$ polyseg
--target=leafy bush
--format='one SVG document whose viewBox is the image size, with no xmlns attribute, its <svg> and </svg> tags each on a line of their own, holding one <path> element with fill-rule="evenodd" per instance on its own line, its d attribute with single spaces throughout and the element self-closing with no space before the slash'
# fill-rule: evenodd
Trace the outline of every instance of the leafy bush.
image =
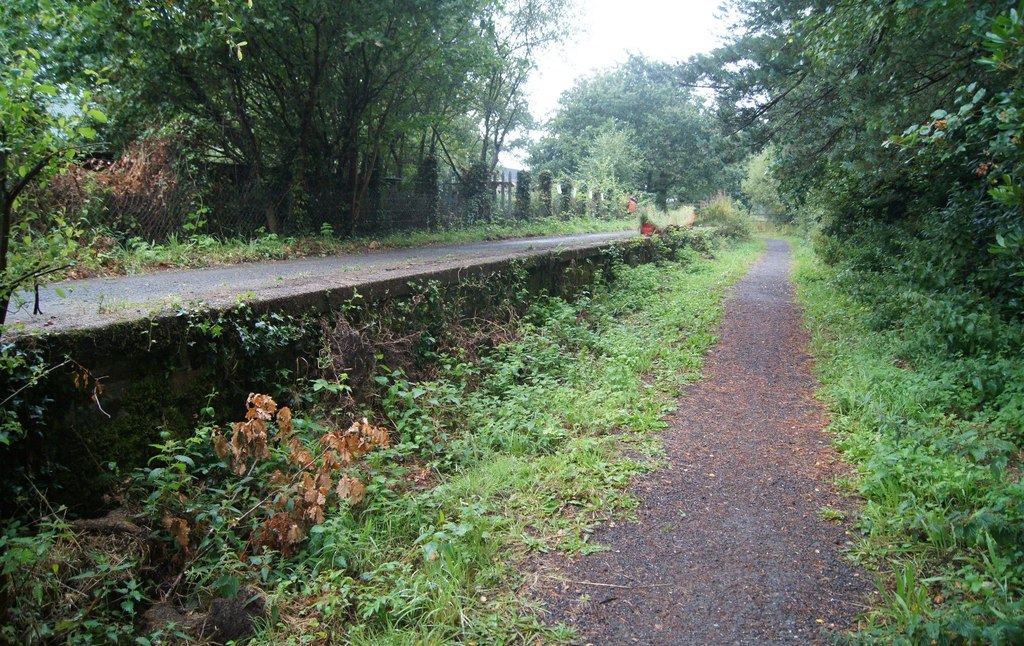
<svg viewBox="0 0 1024 646">
<path fill-rule="evenodd" d="M 884 259 L 877 248 L 884 241 L 880 235 L 873 249 L 838 250 L 827 269 L 802 251 L 797 275 L 811 328 L 818 331 L 815 342 L 825 389 L 834 410 L 832 427 L 845 454 L 859 468 L 859 492 L 865 499 L 860 525 L 864 536 L 854 552 L 886 574 L 880 583 L 885 604 L 871 612 L 864 636 L 868 640 L 1013 643 L 1024 640 L 1024 489 L 1019 482 L 1024 414 L 1024 329 L 1017 318 L 1006 318 L 999 301 L 955 281 L 945 282 L 935 273 L 950 269 L 924 251 L 934 244 L 927 236 L 903 245 L 903 259 Z"/>
<path fill-rule="evenodd" d="M 720 235 L 726 238 L 737 239 L 747 239 L 751 237 L 750 221 L 730 196 L 722 195 L 700 205 L 697 210 L 697 217 L 696 224 L 714 226 Z"/>
</svg>

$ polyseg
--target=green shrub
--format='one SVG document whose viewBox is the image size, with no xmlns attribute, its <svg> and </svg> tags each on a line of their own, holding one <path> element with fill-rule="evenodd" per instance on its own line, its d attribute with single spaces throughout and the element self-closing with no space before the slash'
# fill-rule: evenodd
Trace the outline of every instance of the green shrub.
<svg viewBox="0 0 1024 646">
<path fill-rule="evenodd" d="M 734 239 L 749 239 L 751 235 L 751 229 L 749 219 L 729 196 L 721 195 L 700 205 L 697 210 L 697 224 L 715 227 L 722 237 Z"/>
<path fill-rule="evenodd" d="M 885 255 L 881 249 L 893 248 L 884 231 L 896 234 L 892 226 L 863 229 L 858 239 L 871 248 L 850 248 L 825 237 L 832 267 L 816 262 L 805 248 L 799 255 L 796 275 L 810 328 L 817 331 L 814 343 L 824 389 L 833 409 L 832 428 L 845 455 L 857 468 L 859 492 L 865 501 L 859 524 L 864 536 L 853 552 L 881 573 L 882 604 L 869 613 L 862 638 L 868 641 L 1017 643 L 1024 639 L 1024 492 L 1019 478 L 1020 452 L 1024 444 L 1024 330 L 1018 318 L 1005 316 L 1000 302 L 978 289 L 936 278 L 946 270 L 941 257 L 929 258 L 925 250 L 933 246 L 932 236 L 903 237 L 902 254 Z"/>
</svg>

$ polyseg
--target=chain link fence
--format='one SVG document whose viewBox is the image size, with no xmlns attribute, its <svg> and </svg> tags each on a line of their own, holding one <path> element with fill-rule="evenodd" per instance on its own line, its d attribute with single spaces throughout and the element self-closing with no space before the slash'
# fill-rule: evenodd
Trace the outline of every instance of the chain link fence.
<svg viewBox="0 0 1024 646">
<path fill-rule="evenodd" d="M 356 201 L 351 192 L 334 185 L 273 189 L 253 180 L 244 168 L 227 164 L 192 165 L 186 173 L 174 162 L 172 141 L 153 138 L 135 144 L 113 162 L 94 161 L 72 168 L 53 182 L 39 199 L 40 208 L 60 209 L 67 214 L 79 214 L 94 233 L 122 240 L 136 238 L 159 243 L 172 237 L 206 234 L 221 238 L 250 238 L 269 231 L 289 235 L 381 236 L 394 233 L 457 228 L 483 222 L 504 222 L 548 215 L 566 217 L 594 211 L 594 198 L 580 199 L 569 185 L 547 182 L 548 195 L 531 194 L 527 174 L 523 174 L 524 185 L 517 187 L 515 170 L 493 173 L 474 189 L 466 185 L 465 177 L 431 175 L 426 186 L 421 179 L 380 178 Z"/>
</svg>

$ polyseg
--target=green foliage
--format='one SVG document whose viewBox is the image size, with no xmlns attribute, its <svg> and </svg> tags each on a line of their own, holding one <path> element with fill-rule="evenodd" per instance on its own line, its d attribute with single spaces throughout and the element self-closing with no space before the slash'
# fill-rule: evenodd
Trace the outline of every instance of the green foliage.
<svg viewBox="0 0 1024 646">
<path fill-rule="evenodd" d="M 531 199 L 532 177 L 529 171 L 523 170 L 519 170 L 517 177 L 514 214 L 517 220 L 524 221 L 532 218 L 533 212 L 533 208 Z"/>
<path fill-rule="evenodd" d="M 605 124 L 594 136 L 585 156 L 580 162 L 579 175 L 593 190 L 603 195 L 608 202 L 617 205 L 621 197 L 637 185 L 642 163 L 641 153 L 634 143 L 632 132 L 613 124 Z M 606 208 L 613 212 L 616 207 L 605 204 Z"/>
<path fill-rule="evenodd" d="M 829 6 L 783 0 L 745 0 L 738 4 L 742 35 L 697 66 L 705 79 L 723 87 L 723 113 L 758 144 L 775 143 L 773 174 L 783 198 L 822 225 L 812 234 L 822 267 L 802 252 L 798 274 L 811 328 L 815 330 L 819 364 L 840 447 L 858 469 L 858 489 L 865 502 L 860 521 L 863 538 L 854 553 L 881 572 L 881 600 L 856 639 L 901 643 L 1014 643 L 1024 639 L 1023 493 L 1019 481 L 1024 383 L 1021 378 L 1023 258 L 1021 247 L 1021 62 L 1021 10 L 1012 3 L 874 1 Z"/>
<path fill-rule="evenodd" d="M 341 468 L 365 485 L 364 498 L 356 503 L 318 481 L 341 436 L 330 408 L 291 418 L 264 396 L 251 395 L 246 420 L 221 431 L 209 421 L 213 411 L 203 410 L 198 430 L 189 439 L 162 438 L 153 461 L 134 478 L 132 489 L 143 510 L 135 519 L 151 526 L 171 586 L 147 581 L 140 593 L 145 601 L 171 589 L 178 603 L 199 610 L 212 598 L 230 596 L 249 585 L 265 590 L 271 617 L 255 643 L 282 643 L 314 637 L 359 643 L 567 641 L 572 637 L 563 629 L 542 626 L 528 603 L 513 594 L 522 582 L 516 566 L 530 550 L 590 551 L 592 526 L 600 519 L 625 515 L 636 503 L 625 491 L 631 477 L 654 466 L 641 456 L 659 453 L 649 433 L 664 427 L 663 416 L 681 386 L 698 375 L 702 353 L 712 344 L 725 288 L 739 277 L 760 246 L 722 251 L 715 262 L 684 253 L 690 234 L 658 244 L 659 263 L 635 267 L 615 265 L 573 303 L 554 297 L 537 298 L 513 328 L 484 327 L 494 338 L 479 363 L 469 362 L 464 350 L 435 356 L 429 377 L 414 381 L 403 370 L 382 368 L 378 373 L 379 397 L 366 413 L 388 427 L 388 441 Z M 27 588 L 46 582 L 46 565 L 59 555 L 43 534 L 30 560 L 42 565 L 18 582 Z M 93 634 L 114 630 L 119 641 L 134 637 L 127 614 L 96 613 Z M 110 577 L 108 598 L 122 609 L 124 579 Z M 20 617 L 4 629 L 17 640 L 29 626 Z M 433 310 L 429 285 L 415 312 Z M 205 326 L 201 332 L 215 340 L 227 327 Z M 24 562 L 17 552 L 9 551 L 3 563 Z M 298 526 L 298 533 L 275 519 L 284 517 Z M 320 391 L 344 385 L 324 379 Z"/>
<path fill-rule="evenodd" d="M 120 128 L 111 134 L 118 148 L 169 120 L 186 123 L 188 153 L 204 160 L 198 171 L 211 179 L 230 164 L 246 192 L 274 195 L 262 211 L 265 227 L 276 234 L 302 227 L 307 217 L 329 218 L 337 233 L 348 237 L 373 211 L 375 177 L 409 177 L 411 170 L 442 150 L 454 170 L 476 161 L 492 170 L 508 139 L 531 122 L 522 89 L 533 68 L 534 52 L 565 35 L 560 18 L 565 0 L 457 0 L 440 5 L 420 0 L 392 4 L 363 0 L 341 4 L 310 0 L 268 0 L 253 3 L 189 0 L 170 5 L 158 0 L 134 1 L 90 2 L 90 27 L 67 52 L 70 59 L 100 59 L 110 65 L 117 90 L 107 98 Z M 323 214 L 325 200 L 339 208 Z"/>
<path fill-rule="evenodd" d="M 746 176 L 741 183 L 740 188 L 745 200 L 749 204 L 752 214 L 776 224 L 785 224 L 791 222 L 794 217 L 792 211 L 787 209 L 780 196 L 778 182 L 773 175 L 771 167 L 771 151 L 767 150 L 750 158 L 747 163 Z"/>
<path fill-rule="evenodd" d="M 472 163 L 460 178 L 460 198 L 469 205 L 471 222 L 490 220 L 491 213 L 490 170 L 485 162 L 477 161 Z"/>
<path fill-rule="evenodd" d="M 175 637 L 172 632 L 142 635 L 133 626 L 150 600 L 141 568 L 146 548 L 139 535 L 115 538 L 94 537 L 87 541 L 78 536 L 62 514 L 53 514 L 33 528 L 13 521 L 5 522 L 0 537 L 0 573 L 5 597 L 4 614 L 0 635 L 5 643 L 37 644 L 60 643 L 73 644 L 120 643 L 133 639 L 145 640 Z"/>
<path fill-rule="evenodd" d="M 553 178 L 551 172 L 543 169 L 538 175 L 538 186 L 540 209 L 540 217 L 551 217 L 553 214 L 553 199 L 552 194 L 553 184 Z"/>
<path fill-rule="evenodd" d="M 721 195 L 701 205 L 696 211 L 697 223 L 704 225 L 714 226 L 718 234 L 728 238 L 741 239 L 747 239 L 751 237 L 749 218 L 739 209 L 731 196 Z"/>
<path fill-rule="evenodd" d="M 613 190 L 603 184 L 615 179 L 615 190 L 629 192 L 642 190 L 655 194 L 660 206 L 671 196 L 683 201 L 697 202 L 711 197 L 718 192 L 734 190 L 739 179 L 728 149 L 710 110 L 696 94 L 679 83 L 674 66 L 634 56 L 618 67 L 580 80 L 562 96 L 557 114 L 548 128 L 548 133 L 531 151 L 531 166 L 585 180 L 595 190 Z"/>
<path fill-rule="evenodd" d="M 560 182 L 560 195 L 559 214 L 561 218 L 566 219 L 572 216 L 572 211 L 574 203 L 574 185 L 572 179 L 568 177 L 564 177 Z"/>
<path fill-rule="evenodd" d="M 529 130 L 534 124 L 526 98 L 525 85 L 535 66 L 533 58 L 536 52 L 564 38 L 572 28 L 565 20 L 573 5 L 566 0 L 515 0 L 511 2 L 488 2 L 482 12 L 481 24 L 482 38 L 486 44 L 486 50 L 478 53 L 479 59 L 469 59 L 480 85 L 472 90 L 473 96 L 470 109 L 479 117 L 480 160 L 487 164 L 489 170 L 496 169 L 501 152 L 507 148 L 510 136 Z"/>
<path fill-rule="evenodd" d="M 683 73 L 723 88 L 722 109 L 728 121 L 761 146 L 773 142 L 773 174 L 785 203 L 810 207 L 836 252 L 853 255 L 874 254 L 883 264 L 925 268 L 938 280 L 957 281 L 969 288 L 979 286 L 1009 312 L 1018 311 L 1023 284 L 1021 250 L 1016 246 L 1020 229 L 1020 120 L 1020 10 L 990 3 L 929 1 L 908 3 L 875 1 L 827 7 L 785 0 L 745 0 L 737 4 L 738 36 L 716 53 L 682 69 Z M 915 255 L 922 245 L 901 245 L 903 236 L 928 239 L 931 258 Z M 880 246 L 854 243 L 874 237 L 882 228 L 890 231 Z"/>
<path fill-rule="evenodd" d="M 940 262 L 885 266 L 845 252 L 831 268 L 816 261 L 803 249 L 798 256 L 797 281 L 814 336 L 824 390 L 833 408 L 832 428 L 846 457 L 858 467 L 858 492 L 865 500 L 859 524 L 864 536 L 853 552 L 883 573 L 883 603 L 871 612 L 862 637 L 867 640 L 1014 643 L 1024 636 L 1024 555 L 1020 547 L 1024 538 L 1024 493 L 1018 479 L 1024 412 L 1024 383 L 1020 369 L 1024 336 L 1020 324 L 1000 317 L 1000 305 L 979 291 L 934 275 L 943 268 Z M 860 238 L 858 242 L 877 250 L 881 239 Z M 879 231 L 877 237 L 890 240 L 899 230 Z M 929 249 L 928 241 L 909 246 L 922 248 Z"/>
<path fill-rule="evenodd" d="M 29 190 L 44 187 L 74 156 L 79 147 L 98 136 L 94 125 L 108 119 L 96 106 L 84 80 L 84 70 L 79 70 L 78 86 L 62 84 L 53 75 L 53 69 L 43 64 L 44 56 L 52 54 L 52 39 L 63 11 L 72 9 L 61 2 L 12 2 L 0 7 L 0 121 L 2 125 L 0 147 L 0 336 L 11 299 L 22 285 L 65 267 L 76 248 L 81 231 L 71 217 L 51 216 L 26 204 L 25 196 Z M 102 83 L 94 74 L 94 86 Z"/>
</svg>

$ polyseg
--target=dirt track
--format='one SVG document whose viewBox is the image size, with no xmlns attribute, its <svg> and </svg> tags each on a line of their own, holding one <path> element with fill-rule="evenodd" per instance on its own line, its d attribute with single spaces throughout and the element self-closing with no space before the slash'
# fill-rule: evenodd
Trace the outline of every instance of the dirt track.
<svg viewBox="0 0 1024 646">
<path fill-rule="evenodd" d="M 571 624 L 591 644 L 687 644 L 831 642 L 831 634 L 849 627 L 871 585 L 869 575 L 851 566 L 841 554 L 849 527 L 819 519 L 819 510 L 847 508 L 848 502 L 835 493 L 831 482 L 842 469 L 823 429 L 826 421 L 819 404 L 812 398 L 814 382 L 799 311 L 793 302 L 788 244 L 772 240 L 767 254 L 732 292 L 718 342 L 706 361 L 703 380 L 689 388 L 664 435 L 670 466 L 646 476 L 636 485 L 635 494 L 643 500 L 636 523 L 604 524 L 591 539 L 611 550 L 568 561 L 555 559 L 542 564 L 536 574 L 536 596 L 548 603 L 548 622 Z"/>
</svg>

